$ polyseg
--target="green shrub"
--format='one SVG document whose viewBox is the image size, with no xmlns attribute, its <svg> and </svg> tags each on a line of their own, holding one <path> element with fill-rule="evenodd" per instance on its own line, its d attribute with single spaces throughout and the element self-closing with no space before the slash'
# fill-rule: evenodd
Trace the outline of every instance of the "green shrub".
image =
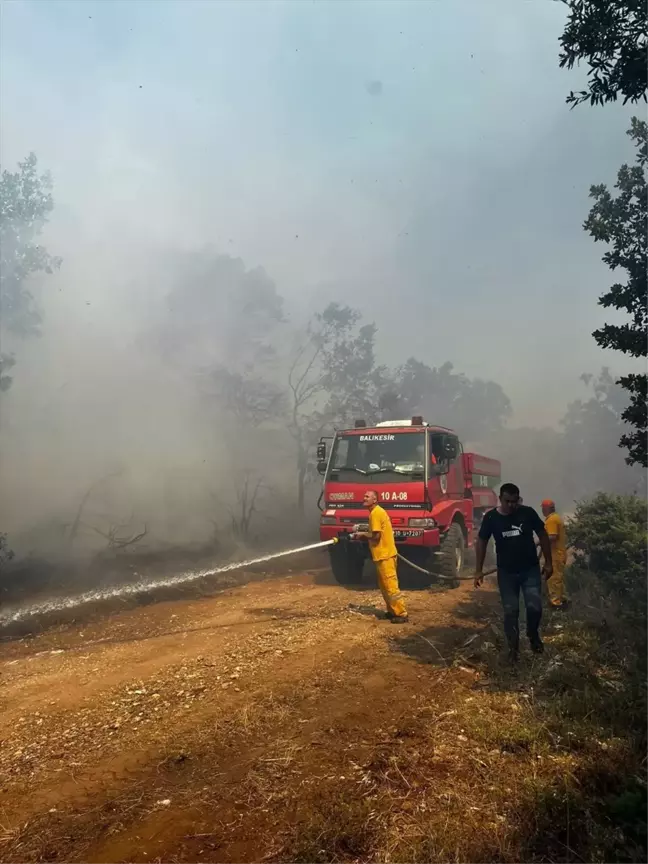
<svg viewBox="0 0 648 864">
<path fill-rule="evenodd" d="M 608 806 L 609 814 L 622 829 L 628 838 L 639 845 L 645 853 L 648 828 L 646 815 L 648 806 L 647 791 L 642 781 L 635 778 L 629 778 L 621 791 L 614 795 L 610 795 L 608 799 Z"/>
<path fill-rule="evenodd" d="M 647 554 L 646 501 L 635 496 L 625 496 L 599 493 L 591 499 L 578 503 L 573 518 L 567 526 L 569 543 L 576 556 L 576 566 L 586 568 L 597 577 L 603 590 L 616 595 L 627 604 L 630 599 L 637 610 L 640 605 L 645 613 L 645 599 L 648 558 Z"/>
</svg>

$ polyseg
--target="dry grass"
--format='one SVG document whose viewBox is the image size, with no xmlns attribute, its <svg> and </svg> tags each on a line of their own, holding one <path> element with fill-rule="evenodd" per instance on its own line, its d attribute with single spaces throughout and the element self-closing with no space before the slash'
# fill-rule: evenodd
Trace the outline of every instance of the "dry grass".
<svg viewBox="0 0 648 864">
<path fill-rule="evenodd" d="M 573 612 L 554 616 L 546 628 L 548 652 L 543 660 L 530 662 L 513 676 L 493 654 L 481 667 L 490 685 L 470 693 L 449 681 L 444 709 L 410 716 L 408 730 L 400 730 L 387 742 L 375 742 L 353 783 L 348 777 L 299 803 L 297 818 L 275 860 L 285 862 L 379 861 L 383 862 L 646 861 L 646 685 L 641 662 L 635 661 L 642 634 L 629 632 L 626 621 L 611 619 L 610 612 L 596 607 L 590 587 L 582 584 L 573 599 Z"/>
<path fill-rule="evenodd" d="M 379 848 L 384 845 L 386 834 L 384 822 L 384 813 L 377 809 L 371 799 L 359 799 L 347 789 L 333 793 L 331 789 L 316 794 L 311 801 L 310 816 L 300 820 L 298 829 L 293 832 L 285 843 L 279 856 L 280 860 L 290 862 L 341 862 L 372 859 Z"/>
<path fill-rule="evenodd" d="M 592 587 L 584 583 L 573 594 L 572 612 L 552 616 L 545 629 L 547 653 L 541 660 L 526 658 L 514 675 L 495 650 L 484 645 L 499 640 L 499 610 L 492 594 L 492 615 L 476 636 L 461 632 L 444 641 L 440 630 L 429 639 L 396 635 L 402 650 L 391 651 L 376 641 L 369 650 L 296 687 L 287 684 L 226 714 L 218 713 L 161 754 L 154 774 L 95 809 L 36 820 L 19 837 L 0 834 L 2 860 L 79 860 L 102 839 L 152 837 L 144 859 L 293 862 L 561 862 L 646 861 L 645 782 L 645 669 L 637 649 L 642 635 L 598 603 Z M 378 668 L 386 684 L 362 691 Z M 172 811 L 155 806 L 167 798 L 173 801 Z"/>
</svg>

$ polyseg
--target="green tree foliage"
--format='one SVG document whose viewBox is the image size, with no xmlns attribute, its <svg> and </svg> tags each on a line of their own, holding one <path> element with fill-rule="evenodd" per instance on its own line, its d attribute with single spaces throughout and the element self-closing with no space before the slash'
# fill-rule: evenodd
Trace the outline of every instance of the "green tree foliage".
<svg viewBox="0 0 648 864">
<path fill-rule="evenodd" d="M 511 413 L 510 401 L 500 386 L 496 382 L 469 378 L 462 373 L 455 372 L 452 363 L 446 363 L 439 367 L 432 367 L 414 358 L 410 358 L 404 365 L 398 368 L 381 395 L 380 404 L 383 415 L 388 419 L 404 418 L 420 413 L 430 422 L 454 428 L 464 439 L 479 440 L 500 429 Z"/>
<path fill-rule="evenodd" d="M 36 155 L 32 153 L 24 161 L 19 163 L 17 172 L 2 171 L 0 178 L 0 330 L 21 336 L 38 335 L 42 318 L 37 303 L 29 287 L 29 278 L 38 272 L 51 273 L 60 266 L 61 260 L 52 256 L 37 241 L 54 206 L 51 193 L 52 185 L 49 174 L 39 174 Z M 13 354 L 0 354 L 0 392 L 8 390 L 12 382 L 11 376 L 5 373 L 15 364 Z"/>
<path fill-rule="evenodd" d="M 61 260 L 52 256 L 37 241 L 53 209 L 52 184 L 49 173 L 39 174 L 36 155 L 32 153 L 24 161 L 19 163 L 17 172 L 3 171 L 0 180 L 0 305 L 3 327 L 20 335 L 34 335 L 38 333 L 41 320 L 36 301 L 28 287 L 28 277 L 39 272 L 50 273 L 60 266 Z"/>
<path fill-rule="evenodd" d="M 622 416 L 629 403 L 628 394 L 605 367 L 598 375 L 582 375 L 581 379 L 587 389 L 586 394 L 570 403 L 558 428 L 510 428 L 506 426 L 480 439 L 477 445 L 480 452 L 501 460 L 506 477 L 520 484 L 526 501 L 537 504 L 545 497 L 553 497 L 561 510 L 569 512 L 575 499 L 593 495 L 602 490 L 618 494 L 644 494 L 646 487 L 645 472 L 637 466 L 628 466 L 616 444 L 626 427 Z"/>
<path fill-rule="evenodd" d="M 207 371 L 203 384 L 203 393 L 208 393 L 216 397 L 224 410 L 231 413 L 238 423 L 244 424 L 248 423 L 257 426 L 277 419 L 285 411 L 285 394 L 278 385 L 249 368 L 243 372 L 232 370 L 222 363 Z"/>
<path fill-rule="evenodd" d="M 216 360 L 238 370 L 259 368 L 276 354 L 273 341 L 278 325 L 283 322 L 283 301 L 273 281 L 262 268 L 247 269 L 241 259 L 215 253 L 207 249 L 173 256 L 165 263 L 166 277 L 169 287 L 167 298 L 167 316 L 157 334 L 157 345 L 167 359 L 204 367 Z"/>
<path fill-rule="evenodd" d="M 648 74 L 647 7 L 645 0 L 567 0 L 569 11 L 567 23 L 560 41 L 561 48 L 559 58 L 560 66 L 570 69 L 582 61 L 589 65 L 587 89 L 568 95 L 567 102 L 573 106 L 585 102 L 595 105 L 599 105 L 622 98 L 624 103 L 645 100 Z"/>
<path fill-rule="evenodd" d="M 295 443 L 297 458 L 297 500 L 300 511 L 304 510 L 305 483 L 311 466 L 312 448 L 318 437 L 331 428 L 351 425 L 355 418 L 363 417 L 371 420 L 375 418 L 384 369 L 375 365 L 375 324 L 362 324 L 360 312 L 350 307 L 331 302 L 322 312 L 315 314 L 295 344 L 288 371 L 288 429 Z"/>
<path fill-rule="evenodd" d="M 6 374 L 15 364 L 15 361 L 12 355 L 4 354 L 0 354 L 0 392 L 8 390 L 12 383 L 12 379 L 10 375 Z"/>
<path fill-rule="evenodd" d="M 614 284 L 599 300 L 600 305 L 627 313 L 631 321 L 621 324 L 607 324 L 592 334 L 600 346 L 621 351 L 634 357 L 646 357 L 648 340 L 647 288 L 648 282 L 648 188 L 646 180 L 646 170 L 648 162 L 648 124 L 633 117 L 629 134 L 637 148 L 637 164 L 633 166 L 623 165 L 619 171 L 615 188 L 619 194 L 613 195 L 604 184 L 591 186 L 590 196 L 595 202 L 584 225 L 594 240 L 604 242 L 610 247 L 603 257 L 603 261 L 613 270 L 621 269 L 627 272 L 627 281 Z M 630 403 L 623 413 L 623 419 L 636 430 L 623 435 L 620 445 L 628 448 L 628 463 L 648 464 L 646 446 L 647 420 L 646 408 L 647 386 L 645 374 L 630 374 L 621 378 L 619 383 L 630 395 Z"/>
<path fill-rule="evenodd" d="M 211 248 L 167 255 L 161 274 L 168 287 L 162 320 L 155 323 L 147 338 L 174 372 L 194 384 L 199 398 L 196 408 L 202 418 L 201 428 L 213 429 L 213 435 L 205 440 L 205 453 L 215 460 L 205 478 L 207 484 L 216 483 L 214 499 L 219 515 L 216 524 L 220 524 L 223 512 L 229 511 L 233 533 L 241 540 L 248 540 L 253 519 L 263 494 L 267 493 L 266 473 L 274 467 L 280 445 L 277 439 L 285 409 L 285 394 L 278 367 L 278 350 L 284 327 L 283 301 L 274 282 L 262 268 L 248 269 L 241 259 L 215 253 Z"/>
<path fill-rule="evenodd" d="M 589 499 L 578 503 L 574 515 L 568 526 L 568 536 L 569 542 L 577 557 L 577 564 L 586 567 L 599 577 L 607 590 L 622 598 L 629 605 L 630 609 L 646 615 L 646 573 L 648 565 L 647 548 L 648 535 L 646 527 L 646 500 L 637 497 L 600 493 Z"/>
<path fill-rule="evenodd" d="M 376 327 L 373 323 L 363 324 L 359 312 L 348 307 L 341 307 L 333 303 L 315 318 L 322 337 L 322 382 L 329 397 L 323 411 L 324 418 L 338 426 L 350 425 L 356 418 L 366 418 L 369 422 L 375 420 L 380 389 L 383 385 L 384 367 L 376 365 L 375 350 Z"/>
<path fill-rule="evenodd" d="M 584 375 L 580 377 L 591 392 L 589 398 L 576 400 L 570 403 L 561 423 L 563 430 L 561 445 L 562 483 L 567 500 L 590 495 L 602 489 L 617 492 L 640 492 L 643 485 L 643 471 L 627 468 L 614 449 L 626 425 L 624 419 L 629 402 L 628 394 L 615 380 L 608 368 L 604 368 L 598 376 Z"/>
<path fill-rule="evenodd" d="M 201 392 L 240 424 L 247 423 L 255 426 L 278 417 L 284 409 L 284 395 L 281 388 L 273 379 L 278 327 L 283 323 L 283 301 L 274 284 L 262 268 L 247 270 L 242 260 L 204 250 L 174 257 L 168 262 L 167 277 L 171 284 L 167 299 L 168 315 L 157 337 L 157 346 L 167 360 L 189 368 L 190 373 L 198 376 Z"/>
</svg>

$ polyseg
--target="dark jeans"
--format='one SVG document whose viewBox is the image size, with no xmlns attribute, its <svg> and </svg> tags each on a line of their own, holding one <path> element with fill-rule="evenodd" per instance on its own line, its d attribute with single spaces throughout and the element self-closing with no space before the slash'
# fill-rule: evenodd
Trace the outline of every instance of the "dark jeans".
<svg viewBox="0 0 648 864">
<path fill-rule="evenodd" d="M 539 565 L 516 573 L 498 569 L 498 585 L 504 613 L 504 628 L 509 648 L 516 651 L 519 649 L 519 596 L 521 591 L 523 596 L 526 609 L 527 629 L 527 635 L 532 642 L 539 638 L 538 630 L 542 615 L 542 601 L 541 574 Z"/>
</svg>

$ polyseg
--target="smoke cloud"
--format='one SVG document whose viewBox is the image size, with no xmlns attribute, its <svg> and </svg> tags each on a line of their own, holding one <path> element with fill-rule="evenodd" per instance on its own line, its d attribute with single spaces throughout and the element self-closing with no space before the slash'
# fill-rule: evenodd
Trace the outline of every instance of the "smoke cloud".
<svg viewBox="0 0 648 864">
<path fill-rule="evenodd" d="M 201 543 L 221 532 L 237 532 L 253 494 L 256 525 L 271 533 L 295 515 L 295 448 L 274 389 L 285 385 L 291 352 L 310 317 L 332 301 L 351 306 L 377 325 L 376 360 L 393 368 L 413 356 L 434 368 L 450 362 L 459 373 L 499 383 L 513 406 L 504 432 L 478 442 L 520 477 L 530 456 L 522 440 L 550 453 L 570 402 L 590 398 L 579 376 L 608 364 L 616 375 L 628 371 L 628 360 L 600 351 L 590 334 L 605 319 L 595 300 L 612 280 L 583 226 L 591 182 L 612 182 L 620 163 L 632 157 L 624 132 L 631 112 L 620 106 L 569 111 L 563 100 L 579 75 L 558 70 L 557 41 L 566 20 L 562 4 L 370 3 L 38 2 L 4 4 L 1 53 L 2 167 L 11 171 L 32 150 L 53 179 L 54 210 L 41 240 L 63 266 L 29 281 L 43 316 L 41 336 L 23 339 L 4 330 L 2 351 L 15 355 L 12 386 L 1 396 L 0 526 L 21 554 L 69 553 L 90 550 L 146 532 L 143 545 Z M 222 389 L 253 374 L 261 382 L 252 417 L 238 415 Z M 571 499 L 589 489 L 564 483 L 565 455 L 550 457 L 562 495 Z M 609 473 L 623 489 L 636 482 L 614 449 Z M 273 411 L 274 423 L 264 422 L 259 410 Z M 542 491 L 539 477 L 524 498 Z"/>
</svg>

